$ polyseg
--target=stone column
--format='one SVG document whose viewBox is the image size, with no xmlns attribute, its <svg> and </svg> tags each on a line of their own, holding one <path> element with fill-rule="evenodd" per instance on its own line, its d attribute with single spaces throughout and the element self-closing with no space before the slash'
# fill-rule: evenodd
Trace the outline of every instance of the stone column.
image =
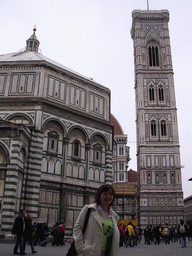
<svg viewBox="0 0 192 256">
<path fill-rule="evenodd" d="M 85 149 L 85 155 L 86 161 L 85 176 L 85 181 L 88 182 L 89 182 L 89 167 L 90 155 L 90 151 L 91 145 L 90 144 L 86 144 Z"/>
<path fill-rule="evenodd" d="M 22 196 L 22 200 L 24 200 L 24 205 L 23 205 L 26 211 L 31 213 L 33 217 L 37 218 L 39 215 L 38 208 L 39 210 L 40 183 L 41 177 L 42 153 L 43 151 L 43 132 L 42 132 L 38 130 L 32 130 L 31 135 L 31 140 L 29 148 L 28 162 L 28 166 L 26 176 L 26 181 L 24 185 L 25 186 L 23 192 Z"/>
<path fill-rule="evenodd" d="M 66 168 L 67 164 L 67 157 L 68 145 L 69 139 L 67 138 L 63 138 L 63 161 L 62 172 L 62 176 L 65 180 L 66 176 L 66 174 L 67 168 L 66 170 L 67 166 Z"/>
<path fill-rule="evenodd" d="M 60 217 L 59 219 L 60 223 L 64 223 L 65 222 L 66 212 L 66 202 L 65 204 L 66 200 L 65 201 L 66 193 L 66 189 L 62 187 L 61 191 L 60 200 Z"/>
<path fill-rule="evenodd" d="M 112 174 L 113 174 L 112 171 L 112 151 L 110 150 L 106 150 L 106 168 L 105 179 L 106 183 L 107 183 L 111 184 L 112 182 L 112 177 L 113 179 Z"/>
</svg>

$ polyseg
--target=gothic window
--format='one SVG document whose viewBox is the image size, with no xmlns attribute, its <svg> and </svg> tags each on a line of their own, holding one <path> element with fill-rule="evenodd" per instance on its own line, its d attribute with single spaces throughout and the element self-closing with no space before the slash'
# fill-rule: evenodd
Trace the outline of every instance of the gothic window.
<svg viewBox="0 0 192 256">
<path fill-rule="evenodd" d="M 81 145 L 79 141 L 77 140 L 76 139 L 73 143 L 73 157 L 78 158 L 80 158 L 80 147 Z"/>
<path fill-rule="evenodd" d="M 148 51 L 149 49 L 149 62 L 150 66 L 159 66 L 159 51 L 157 46 L 149 46 Z"/>
<path fill-rule="evenodd" d="M 124 164 L 125 163 L 121 162 L 119 164 L 119 170 L 124 170 Z"/>
<path fill-rule="evenodd" d="M 119 173 L 119 181 L 124 181 L 124 173 Z"/>
<path fill-rule="evenodd" d="M 102 162 L 102 146 L 98 143 L 93 146 L 94 156 L 94 163 L 97 164 L 101 164 Z"/>
<path fill-rule="evenodd" d="M 155 100 L 155 96 L 154 89 L 155 88 L 151 87 L 149 89 L 149 99 L 150 101 L 154 101 Z"/>
<path fill-rule="evenodd" d="M 163 121 L 161 123 L 161 135 L 162 137 L 166 137 L 167 135 L 166 123 L 167 122 Z"/>
<path fill-rule="evenodd" d="M 159 101 L 162 102 L 164 101 L 164 91 L 163 87 L 159 87 L 158 92 L 159 90 Z"/>
<path fill-rule="evenodd" d="M 124 149 L 121 145 L 121 147 L 119 147 L 119 155 L 124 155 Z"/>
<path fill-rule="evenodd" d="M 152 121 L 151 124 L 151 135 L 152 137 L 156 137 L 157 135 L 157 127 L 155 126 L 157 126 L 155 121 Z"/>
</svg>

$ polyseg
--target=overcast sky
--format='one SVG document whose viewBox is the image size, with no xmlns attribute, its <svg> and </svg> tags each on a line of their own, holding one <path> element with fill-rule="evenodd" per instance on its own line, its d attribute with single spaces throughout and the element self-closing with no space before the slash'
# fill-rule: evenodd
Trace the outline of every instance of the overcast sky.
<svg viewBox="0 0 192 256">
<path fill-rule="evenodd" d="M 40 42 L 40 53 L 87 77 L 92 78 L 97 82 L 107 87 L 111 90 L 111 111 L 120 123 L 123 129 L 124 133 L 128 135 L 128 146 L 130 146 L 130 154 L 131 160 L 129 164 L 129 169 L 137 170 L 136 161 L 136 141 L 135 106 L 134 75 L 133 42 L 131 38 L 130 31 L 132 23 L 132 11 L 135 9 L 147 10 L 147 0 L 31 0 L 0 0 L 0 27 L 1 31 L 0 50 L 0 54 L 16 52 L 22 49 L 26 46 L 26 40 L 32 35 L 35 24 L 37 29 L 36 34 Z M 192 195 L 192 182 L 187 180 L 192 177 L 192 116 L 191 109 L 192 85 L 191 81 L 192 53 L 192 37 L 191 33 L 192 21 L 192 0 L 149 0 L 149 10 L 156 10 L 167 9 L 170 13 L 169 31 L 170 35 L 175 85 L 180 143 L 181 158 L 182 172 L 182 178 L 184 198 Z"/>
</svg>

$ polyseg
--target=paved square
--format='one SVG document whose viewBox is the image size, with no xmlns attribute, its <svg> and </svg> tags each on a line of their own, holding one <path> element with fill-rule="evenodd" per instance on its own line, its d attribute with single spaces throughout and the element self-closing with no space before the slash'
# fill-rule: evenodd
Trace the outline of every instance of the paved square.
<svg viewBox="0 0 192 256">
<path fill-rule="evenodd" d="M 171 243 L 168 245 L 164 245 L 166 244 L 162 243 L 159 245 L 150 244 L 152 245 L 145 245 L 142 240 L 141 242 L 142 243 L 135 247 L 131 248 L 120 247 L 118 256 L 172 256 L 188 256 L 192 255 L 192 242 L 187 242 L 187 247 L 185 248 L 181 248 L 181 246 L 179 242 L 175 243 Z M 34 248 L 36 249 L 38 253 L 37 254 L 33 254 L 31 253 L 31 249 L 29 245 L 26 246 L 26 256 L 28 255 L 47 256 L 65 256 L 68 250 L 69 246 L 68 244 L 64 247 L 51 246 L 51 243 L 47 243 L 49 244 L 45 247 L 37 246 Z M 14 245 L 13 243 L 0 243 L 0 256 L 8 256 L 13 255 L 13 251 Z"/>
</svg>

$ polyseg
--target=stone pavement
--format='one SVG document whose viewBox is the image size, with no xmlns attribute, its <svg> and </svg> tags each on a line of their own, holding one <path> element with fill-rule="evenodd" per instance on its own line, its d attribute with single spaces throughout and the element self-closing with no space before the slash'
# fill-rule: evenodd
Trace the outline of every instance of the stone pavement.
<svg viewBox="0 0 192 256">
<path fill-rule="evenodd" d="M 172 243 L 168 245 L 166 245 L 163 243 L 159 245 L 153 245 L 155 244 L 147 245 L 143 244 L 143 240 L 138 246 L 131 248 L 120 247 L 118 256 L 172 256 L 191 256 L 192 254 L 192 242 L 187 242 L 187 247 L 185 248 L 181 248 L 181 247 L 178 241 L 178 243 Z M 68 243 L 65 247 L 52 247 L 50 242 L 46 247 L 36 246 L 35 248 L 38 252 L 37 254 L 33 254 L 31 253 L 31 249 L 29 245 L 26 246 L 26 256 L 30 255 L 45 256 L 65 256 L 69 247 Z M 1 242 L 0 245 L 0 256 L 9 256 L 13 255 L 13 250 L 14 244 L 12 243 L 5 243 Z"/>
</svg>

